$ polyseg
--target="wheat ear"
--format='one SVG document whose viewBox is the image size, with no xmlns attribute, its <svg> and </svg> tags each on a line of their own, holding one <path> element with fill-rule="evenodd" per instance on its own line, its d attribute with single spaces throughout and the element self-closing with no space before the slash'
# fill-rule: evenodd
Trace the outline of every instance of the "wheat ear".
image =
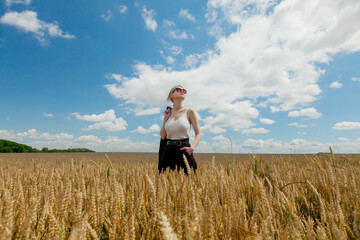
<svg viewBox="0 0 360 240">
<path fill-rule="evenodd" d="M 172 227 L 171 227 L 169 222 L 165 214 L 161 212 L 159 212 L 158 215 L 159 219 L 159 223 L 160 229 L 162 233 L 162 236 L 164 240 L 177 240 L 178 238 L 176 234 L 173 231 Z"/>
<path fill-rule="evenodd" d="M 191 185 L 191 170 L 187 159 L 185 155 L 183 153 L 183 158 L 187 171 L 189 177 L 190 183 Z"/>
</svg>

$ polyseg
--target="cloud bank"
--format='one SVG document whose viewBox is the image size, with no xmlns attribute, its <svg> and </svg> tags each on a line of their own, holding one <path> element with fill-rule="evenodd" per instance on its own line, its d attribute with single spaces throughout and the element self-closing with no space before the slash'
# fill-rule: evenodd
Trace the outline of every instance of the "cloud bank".
<svg viewBox="0 0 360 240">
<path fill-rule="evenodd" d="M 140 107 L 153 107 L 164 105 L 168 89 L 177 84 L 181 84 L 189 90 L 185 104 L 191 106 L 199 111 L 206 111 L 210 116 L 203 119 L 204 130 L 214 133 L 220 133 L 229 128 L 239 131 L 256 125 L 255 121 L 260 115 L 262 108 L 266 107 L 273 112 L 290 111 L 289 116 L 305 116 L 316 119 L 322 115 L 312 108 L 311 104 L 318 99 L 321 92 L 318 82 L 324 72 L 317 64 L 322 63 L 329 63 L 337 53 L 352 53 L 360 50 L 360 28 L 354 28 L 352 23 L 360 21 L 360 2 L 356 0 L 349 0 L 347 4 L 334 0 L 315 0 L 308 4 L 300 0 L 285 0 L 278 4 L 274 1 L 241 1 L 229 0 L 225 1 L 211 0 L 208 4 L 209 12 L 215 12 L 217 16 L 225 16 L 228 22 L 236 26 L 238 30 L 218 40 L 213 49 L 209 49 L 204 58 L 200 59 L 196 65 L 184 65 L 183 69 L 168 69 L 164 66 L 152 66 L 145 63 L 134 64 L 134 73 L 130 78 L 119 74 L 122 80 L 105 86 L 113 97 L 132 105 Z M 304 113 L 305 109 L 310 109 L 310 113 Z M 152 31 L 157 29 L 153 23 Z"/>
</svg>

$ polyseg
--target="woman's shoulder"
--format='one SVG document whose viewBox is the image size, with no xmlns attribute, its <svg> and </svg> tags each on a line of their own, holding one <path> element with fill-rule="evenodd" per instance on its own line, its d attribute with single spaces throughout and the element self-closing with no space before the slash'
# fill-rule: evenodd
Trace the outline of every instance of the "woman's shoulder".
<svg viewBox="0 0 360 240">
<path fill-rule="evenodd" d="M 191 116 L 196 116 L 196 111 L 193 109 L 189 107 L 188 106 L 187 111 L 190 117 Z"/>
</svg>

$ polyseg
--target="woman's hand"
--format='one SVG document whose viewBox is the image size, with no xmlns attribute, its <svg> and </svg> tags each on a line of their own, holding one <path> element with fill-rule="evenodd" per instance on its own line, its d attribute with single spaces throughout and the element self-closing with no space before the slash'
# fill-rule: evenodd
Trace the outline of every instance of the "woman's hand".
<svg viewBox="0 0 360 240">
<path fill-rule="evenodd" d="M 179 150 L 186 150 L 186 151 L 190 156 L 194 151 L 195 149 L 192 147 L 184 147 Z"/>
<path fill-rule="evenodd" d="M 169 118 L 171 114 L 171 108 L 169 108 L 165 111 L 164 112 L 164 122 L 166 122 Z"/>
</svg>

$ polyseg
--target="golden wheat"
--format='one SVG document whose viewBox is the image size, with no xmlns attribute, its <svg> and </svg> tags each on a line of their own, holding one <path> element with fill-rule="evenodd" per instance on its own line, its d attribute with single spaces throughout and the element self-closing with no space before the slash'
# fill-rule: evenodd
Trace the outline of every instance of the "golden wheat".
<svg viewBox="0 0 360 240">
<path fill-rule="evenodd" d="M 251 154 L 248 160 L 230 159 L 211 159 L 198 161 L 199 168 L 194 175 L 185 160 L 188 176 L 181 171 L 168 171 L 160 175 L 157 172 L 157 162 L 153 159 L 122 160 L 104 155 L 100 158 L 93 158 L 93 154 L 81 159 L 73 155 L 65 155 L 61 158 L 39 158 L 31 160 L 11 155 L 0 155 L 0 239 L 194 239 L 360 239 L 360 211 L 359 186 L 360 164 L 358 155 L 336 155 L 331 152 L 329 155 L 296 155 L 259 157 Z"/>
</svg>

